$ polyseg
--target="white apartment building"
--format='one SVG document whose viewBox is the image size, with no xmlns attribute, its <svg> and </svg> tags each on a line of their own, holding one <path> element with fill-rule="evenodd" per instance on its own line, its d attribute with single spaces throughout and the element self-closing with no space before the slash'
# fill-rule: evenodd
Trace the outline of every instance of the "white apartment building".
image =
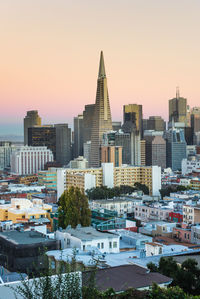
<svg viewBox="0 0 200 299">
<path fill-rule="evenodd" d="M 169 213 L 173 211 L 173 209 L 171 209 L 164 207 L 155 207 L 143 205 L 139 205 L 134 207 L 135 213 L 135 218 L 141 220 L 141 221 L 156 220 L 168 220 L 169 214 Z"/>
<path fill-rule="evenodd" d="M 103 253 L 105 252 L 108 253 L 119 253 L 119 250 L 120 236 L 113 233 L 106 233 L 98 231 L 94 228 L 90 226 L 91 227 L 84 227 L 78 226 L 74 229 L 68 226 L 65 230 L 61 231 L 56 231 L 55 236 L 56 240 L 60 240 L 61 242 L 61 249 L 72 248 L 78 248 L 84 251 L 91 251 L 95 248 L 98 248 L 99 251 Z"/>
<path fill-rule="evenodd" d="M 27 175 L 34 174 L 41 170 L 45 169 L 44 168 L 45 163 L 54 161 L 53 160 L 53 154 L 51 150 L 50 150 L 45 146 L 36 147 L 32 146 L 23 146 L 12 153 L 11 160 L 11 172 L 20 175 Z"/>
<path fill-rule="evenodd" d="M 113 199 L 105 200 L 96 200 L 90 201 L 90 208 L 93 209 L 106 209 L 112 211 L 114 211 L 118 213 L 118 216 L 124 216 L 124 214 L 131 213 L 135 212 L 134 211 L 135 202 L 134 201 L 130 199 L 114 198 Z"/>
<path fill-rule="evenodd" d="M 189 159 L 183 159 L 182 162 L 182 174 L 184 175 L 194 172 L 200 172 L 200 160 L 194 157 L 193 157 Z"/>
<path fill-rule="evenodd" d="M 187 223 L 188 224 L 199 224 L 200 222 L 200 206 L 184 205 L 183 206 L 183 222 Z"/>
</svg>

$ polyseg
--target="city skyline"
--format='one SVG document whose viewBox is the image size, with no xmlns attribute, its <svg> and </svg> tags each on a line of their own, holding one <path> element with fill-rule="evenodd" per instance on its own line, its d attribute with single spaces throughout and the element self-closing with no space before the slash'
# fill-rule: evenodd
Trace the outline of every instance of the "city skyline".
<svg viewBox="0 0 200 299">
<path fill-rule="evenodd" d="M 0 15 L 2 23 L 0 33 L 2 42 L 1 83 L 0 96 L 1 100 L 0 127 L 0 134 L 23 134 L 23 118 L 28 110 L 38 110 L 44 123 L 68 123 L 72 127 L 73 117 L 82 113 L 85 105 L 95 103 L 96 87 L 99 54 L 102 49 L 105 56 L 111 108 L 113 120 L 122 120 L 123 104 L 143 104 L 143 113 L 145 118 L 151 115 L 160 115 L 168 120 L 168 100 L 175 97 L 176 86 L 180 86 L 180 95 L 187 98 L 189 106 L 199 106 L 200 88 L 198 82 L 200 63 L 198 57 L 200 43 L 196 38 L 199 34 L 199 25 L 198 12 L 200 8 L 200 3 L 194 0 L 192 5 L 186 1 L 175 1 L 168 3 L 161 3 L 155 0 L 145 1 L 112 1 L 103 1 L 99 4 L 89 1 L 65 2 L 43 1 L 42 3 L 22 0 L 13 2 L 9 0 L 0 4 Z M 195 63 L 190 62 L 191 57 Z"/>
</svg>

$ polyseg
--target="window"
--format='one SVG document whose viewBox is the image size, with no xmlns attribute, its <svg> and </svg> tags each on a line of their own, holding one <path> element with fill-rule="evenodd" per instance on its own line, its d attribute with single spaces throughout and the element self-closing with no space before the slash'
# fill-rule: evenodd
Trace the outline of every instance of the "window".
<svg viewBox="0 0 200 299">
<path fill-rule="evenodd" d="M 98 243 L 97 246 L 100 250 L 100 243 Z"/>
<path fill-rule="evenodd" d="M 54 269 L 55 269 L 55 261 L 52 260 L 51 263 L 51 268 Z"/>
<path fill-rule="evenodd" d="M 109 242 L 109 247 L 111 250 L 112 246 L 112 242 Z"/>
<path fill-rule="evenodd" d="M 83 245 L 83 251 L 85 251 L 85 245 Z"/>
<path fill-rule="evenodd" d="M 113 248 L 117 248 L 117 242 L 115 242 L 117 241 L 113 242 Z"/>
<path fill-rule="evenodd" d="M 102 241 L 101 245 L 101 249 L 105 248 L 104 247 L 104 243 Z"/>
</svg>

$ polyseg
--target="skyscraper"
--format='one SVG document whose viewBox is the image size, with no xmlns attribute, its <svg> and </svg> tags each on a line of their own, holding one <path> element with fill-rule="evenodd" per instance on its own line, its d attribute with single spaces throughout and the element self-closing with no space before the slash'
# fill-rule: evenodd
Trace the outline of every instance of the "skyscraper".
<svg viewBox="0 0 200 299">
<path fill-rule="evenodd" d="M 41 118 L 38 114 L 38 111 L 37 110 L 33 110 L 31 111 L 27 111 L 27 114 L 24 119 L 24 145 L 28 145 L 28 128 L 35 126 L 41 126 Z"/>
<path fill-rule="evenodd" d="M 83 156 L 83 123 L 83 115 L 79 115 L 76 117 L 74 117 L 74 144 L 73 153 L 73 157 L 76 158 L 79 156 Z"/>
<path fill-rule="evenodd" d="M 150 166 L 155 165 L 159 166 L 163 169 L 166 168 L 166 141 L 162 136 L 156 135 L 158 136 L 146 136 L 144 137 L 146 142 L 146 165 Z"/>
<path fill-rule="evenodd" d="M 169 101 L 169 122 L 172 123 L 172 121 L 177 122 L 184 123 L 186 127 L 188 125 L 187 110 L 187 99 L 182 97 L 180 97 L 179 90 L 177 87 L 176 93 L 176 97 L 170 100 Z"/>
<path fill-rule="evenodd" d="M 62 164 L 63 165 L 67 165 L 71 159 L 71 130 L 68 126 L 68 124 L 57 124 L 55 125 L 56 133 L 56 161 Z"/>
<path fill-rule="evenodd" d="M 134 124 L 136 129 L 137 130 L 139 131 L 141 138 L 142 136 L 142 120 L 143 118 L 142 105 L 132 104 L 128 104 L 130 105 L 124 105 L 123 108 L 123 117 L 124 125 L 126 122 L 130 122 Z"/>
<path fill-rule="evenodd" d="M 179 129 L 173 128 L 166 132 L 166 161 L 167 167 L 173 168 L 172 169 L 173 171 L 180 170 L 181 168 L 182 159 L 186 158 L 186 145 L 187 145 L 185 140 L 184 131 L 183 129 Z"/>
<path fill-rule="evenodd" d="M 85 110 L 83 112 L 83 142 L 85 143 L 89 141 L 91 141 L 91 137 L 92 129 L 93 119 L 95 107 L 95 104 L 88 104 L 90 105 L 85 105 Z"/>
<path fill-rule="evenodd" d="M 112 123 L 110 107 L 108 91 L 107 85 L 107 81 L 104 62 L 103 52 L 101 50 L 100 60 L 99 71 L 97 83 L 97 88 L 94 115 L 92 127 L 91 142 L 91 153 L 90 166 L 94 167 L 98 167 L 100 164 L 100 146 L 102 141 L 103 133 L 107 131 L 112 130 Z"/>
</svg>

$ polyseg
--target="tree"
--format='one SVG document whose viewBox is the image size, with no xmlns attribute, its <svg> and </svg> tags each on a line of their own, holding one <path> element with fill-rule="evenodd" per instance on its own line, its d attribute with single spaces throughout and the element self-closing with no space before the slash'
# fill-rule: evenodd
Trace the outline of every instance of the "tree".
<svg viewBox="0 0 200 299">
<path fill-rule="evenodd" d="M 137 181 L 134 185 L 137 189 L 143 191 L 144 194 L 149 195 L 149 190 L 148 186 L 147 186 L 144 184 L 142 184 L 138 182 Z"/>
<path fill-rule="evenodd" d="M 75 188 L 70 186 L 69 190 L 65 191 L 61 196 L 59 200 L 58 217 L 59 226 L 63 228 L 65 228 L 69 225 L 71 225 L 74 229 L 79 223 L 83 226 L 89 226 L 91 223 L 91 212 L 89 208 L 87 196 L 77 187 Z"/>
</svg>

